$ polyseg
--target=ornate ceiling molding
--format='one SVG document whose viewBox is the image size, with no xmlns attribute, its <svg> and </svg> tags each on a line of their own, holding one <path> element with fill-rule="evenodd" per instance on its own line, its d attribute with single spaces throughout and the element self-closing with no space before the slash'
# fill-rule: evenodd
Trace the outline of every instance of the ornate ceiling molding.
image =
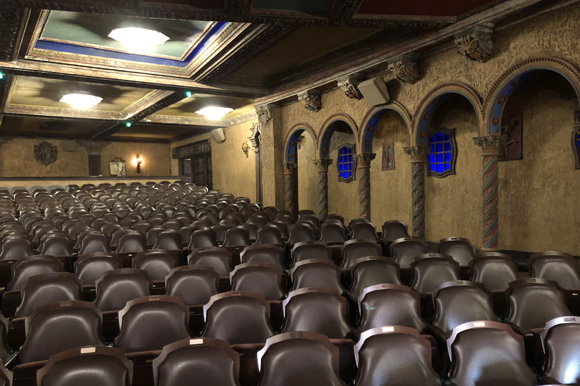
<svg viewBox="0 0 580 386">
<path fill-rule="evenodd" d="M 259 119 L 255 109 L 249 112 L 229 119 L 213 120 L 192 117 L 176 116 L 172 116 L 152 115 L 143 121 L 150 123 L 155 123 L 170 124 L 183 125 L 196 126 L 205 128 L 210 127 L 214 128 L 221 127 L 227 127 Z"/>
</svg>

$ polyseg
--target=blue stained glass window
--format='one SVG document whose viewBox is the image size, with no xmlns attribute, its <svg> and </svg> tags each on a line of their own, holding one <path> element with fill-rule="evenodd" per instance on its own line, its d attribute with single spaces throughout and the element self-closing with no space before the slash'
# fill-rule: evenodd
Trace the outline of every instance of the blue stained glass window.
<svg viewBox="0 0 580 386">
<path fill-rule="evenodd" d="M 437 130 L 429 135 L 428 176 L 444 177 L 455 174 L 456 148 L 455 138 L 453 129 L 452 130 L 442 128 Z"/>
<path fill-rule="evenodd" d="M 338 165 L 339 181 L 346 182 L 351 182 L 354 178 L 354 167 L 355 169 L 354 160 L 354 145 L 347 144 L 343 146 L 338 149 Z"/>
</svg>

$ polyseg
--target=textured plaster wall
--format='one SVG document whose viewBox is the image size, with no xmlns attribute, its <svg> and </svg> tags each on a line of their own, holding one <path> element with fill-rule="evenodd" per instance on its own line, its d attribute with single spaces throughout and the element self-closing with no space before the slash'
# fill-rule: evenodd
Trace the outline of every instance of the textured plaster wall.
<svg viewBox="0 0 580 386">
<path fill-rule="evenodd" d="M 298 190 L 299 210 L 311 209 L 317 214 L 319 212 L 318 191 L 318 173 L 317 168 L 313 161 L 316 159 L 315 146 L 315 142 L 309 133 L 305 132 L 303 133 L 304 139 L 301 146 L 298 150 Z"/>
<path fill-rule="evenodd" d="M 431 127 L 435 129 L 441 127 L 455 130 L 457 149 L 456 174 L 441 178 L 427 175 L 425 184 L 426 196 L 425 210 L 426 218 L 426 239 L 432 241 L 438 241 L 443 238 L 453 236 L 469 238 L 478 246 L 482 247 L 482 159 L 481 150 L 474 145 L 473 138 L 477 136 L 477 122 L 474 110 L 464 98 L 455 95 L 445 102 L 435 114 L 431 122 Z"/>
<path fill-rule="evenodd" d="M 404 147 L 408 146 L 408 133 L 403 119 L 397 112 L 389 111 L 383 115 L 377 126 L 373 141 L 373 152 L 377 154 L 375 159 L 371 164 L 371 219 L 379 229 L 386 220 L 398 220 L 410 225 L 412 222 L 411 209 L 411 165 L 408 157 L 404 152 Z M 395 150 L 395 170 L 382 171 L 382 156 L 383 142 L 393 141 Z"/>
<path fill-rule="evenodd" d="M 29 139 L 15 138 L 0 147 L 0 177 L 88 177 L 88 153 L 86 147 L 78 146 L 76 152 L 66 152 L 62 150 L 62 141 L 50 139 Z M 101 152 L 101 174 L 109 177 L 109 162 L 115 157 L 122 157 L 127 163 L 127 170 L 128 176 L 137 176 L 136 169 L 132 162 L 138 153 L 143 160 L 141 176 L 165 176 L 170 174 L 169 144 L 159 144 L 128 142 L 112 142 Z M 37 161 L 34 155 L 34 146 L 45 141 L 57 147 L 57 160 L 47 166 Z"/>
<path fill-rule="evenodd" d="M 573 90 L 564 78 L 552 73 L 542 73 L 530 78 L 516 90 L 508 102 L 504 114 L 523 113 L 523 160 L 499 163 L 499 200 L 501 241 L 504 248 L 529 251 L 558 250 L 580 255 L 580 239 L 577 232 L 580 227 L 580 170 L 574 169 L 574 158 L 571 148 L 571 118 L 578 107 L 578 102 Z"/>
<path fill-rule="evenodd" d="M 577 101 L 562 103 L 561 96 L 551 100 L 543 100 L 530 110 L 524 121 L 535 120 L 537 126 L 549 126 L 562 131 L 548 139 L 540 135 L 525 137 L 524 146 L 538 149 L 541 159 L 525 150 L 524 157 L 534 157 L 517 166 L 500 164 L 500 246 L 505 249 L 534 250 L 547 249 L 564 249 L 571 253 L 580 254 L 580 246 L 575 235 L 579 220 L 575 210 L 562 208 L 576 208 L 572 205 L 577 196 L 580 171 L 574 171 L 570 140 L 573 109 L 579 109 Z M 487 64 L 469 61 L 457 54 L 453 48 L 439 54 L 421 59 L 421 78 L 416 84 L 405 84 L 395 80 L 388 82 L 391 98 L 405 106 L 411 115 L 415 113 L 422 99 L 433 89 L 446 83 L 456 82 L 471 86 L 483 100 L 502 74 L 517 63 L 535 57 L 556 57 L 565 59 L 580 69 L 580 52 L 578 48 L 577 32 L 580 28 L 580 5 L 574 5 L 535 18 L 496 33 L 496 51 Z M 466 106 L 448 106 L 440 118 L 440 124 L 456 127 L 459 150 L 456 176 L 437 181 L 427 177 L 426 192 L 426 226 L 427 238 L 432 241 L 452 235 L 469 237 L 478 247 L 482 245 L 481 149 L 473 145 L 473 137 L 477 136 L 475 116 Z M 394 217 L 410 223 L 411 218 L 410 181 L 397 171 L 394 184 L 387 183 L 388 172 L 379 172 L 381 155 L 377 155 L 371 170 L 372 220 L 376 225 Z M 317 113 L 306 110 L 300 102 L 282 108 L 281 118 L 285 138 L 289 130 L 298 123 L 310 124 L 319 136 L 325 121 L 335 114 L 346 114 L 355 121 L 359 129 L 366 113 L 372 108 L 364 101 L 349 100 L 339 89 L 322 95 L 322 110 Z M 358 193 L 352 184 L 334 184 L 329 187 L 329 210 L 350 217 L 358 216 Z M 504 175 L 517 167 L 520 175 L 535 174 L 538 166 L 546 179 L 535 178 L 523 183 L 507 183 L 505 179 L 523 178 Z M 530 208 L 523 211 L 529 220 L 541 220 L 542 225 L 526 225 L 526 230 L 519 219 L 524 202 Z M 377 199 L 377 190 L 385 197 L 406 196 L 382 205 Z M 396 156 L 397 168 L 411 161 L 398 151 Z M 559 236 L 560 241 L 549 243 L 538 241 L 552 235 L 560 235 L 564 233 L 569 236 Z M 560 200 L 558 204 L 545 210 L 545 203 Z M 536 198 L 523 200 L 530 188 Z M 374 143 L 373 151 L 379 153 L 381 147 Z M 552 112 L 541 112 L 540 103 L 544 109 L 551 108 Z M 541 94 L 546 98 L 553 98 L 552 93 Z M 411 165 L 405 165 L 408 176 Z M 549 184 L 552 188 L 538 191 Z M 561 166 L 566 172 L 556 172 Z M 555 184 L 555 178 L 562 182 Z M 331 183 L 335 178 L 330 176 Z"/>
<path fill-rule="evenodd" d="M 202 135 L 179 142 L 172 143 L 171 147 L 177 147 L 211 138 L 212 154 L 213 182 L 213 187 L 221 192 L 233 193 L 236 197 L 241 196 L 249 197 L 254 203 L 256 199 L 256 154 L 250 150 L 247 157 L 241 150 L 242 144 L 247 139 L 250 134 L 250 129 L 255 122 L 247 122 L 232 126 L 224 129 L 226 140 L 221 143 L 216 142 L 210 133 Z M 172 175 L 179 175 L 178 160 L 172 160 Z"/>
</svg>

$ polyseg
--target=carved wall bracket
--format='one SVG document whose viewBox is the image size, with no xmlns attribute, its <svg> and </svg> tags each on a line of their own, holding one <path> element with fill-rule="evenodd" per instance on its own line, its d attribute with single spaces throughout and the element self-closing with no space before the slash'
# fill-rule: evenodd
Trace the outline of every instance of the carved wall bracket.
<svg viewBox="0 0 580 386">
<path fill-rule="evenodd" d="M 303 103 L 303 104 L 308 110 L 316 112 L 320 111 L 322 107 L 321 96 L 321 92 L 314 90 L 309 90 L 302 93 L 298 94 L 298 100 Z"/>
<path fill-rule="evenodd" d="M 85 147 L 87 150 L 89 155 L 100 155 L 102 150 L 111 143 L 107 142 L 93 141 L 77 141 L 77 143 L 81 146 Z"/>
<path fill-rule="evenodd" d="M 492 56 L 495 46 L 494 44 L 493 29 L 486 26 L 476 26 L 469 29 L 461 35 L 456 35 L 455 42 L 457 46 L 457 50 L 459 54 L 464 56 L 468 59 L 480 62 L 485 62 Z"/>
<path fill-rule="evenodd" d="M 356 160 L 358 168 L 366 168 L 370 167 L 370 162 L 376 158 L 376 153 L 366 153 L 364 154 L 355 154 L 353 158 Z"/>
<path fill-rule="evenodd" d="M 416 163 L 425 163 L 427 159 L 428 146 L 417 146 L 415 147 L 405 147 L 404 150 L 405 154 L 409 155 L 411 158 L 411 162 Z"/>
<path fill-rule="evenodd" d="M 266 105 L 264 106 L 257 106 L 256 109 L 256 113 L 258 116 L 259 122 L 262 124 L 267 124 L 271 119 L 272 110 L 270 105 Z"/>
<path fill-rule="evenodd" d="M 402 82 L 412 84 L 416 82 L 420 78 L 419 63 L 419 55 L 416 53 L 409 53 L 405 54 L 389 63 L 389 68 L 398 79 Z"/>
<path fill-rule="evenodd" d="M 337 80 L 337 84 L 339 88 L 343 91 L 348 98 L 359 100 L 363 97 L 359 90 L 358 91 L 358 86 L 360 82 L 359 78 L 355 76 L 347 76 Z"/>
<path fill-rule="evenodd" d="M 504 147 L 507 141 L 507 136 L 501 135 L 494 136 L 490 136 L 480 137 L 473 138 L 475 145 L 481 147 L 483 155 L 497 155 L 499 156 L 501 148 Z"/>
</svg>

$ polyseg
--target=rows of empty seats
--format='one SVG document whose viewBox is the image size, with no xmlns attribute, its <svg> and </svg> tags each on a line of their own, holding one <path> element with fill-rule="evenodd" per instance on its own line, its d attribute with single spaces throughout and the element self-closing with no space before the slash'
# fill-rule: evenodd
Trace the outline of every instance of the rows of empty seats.
<svg viewBox="0 0 580 386">
<path fill-rule="evenodd" d="M 7 288 L 2 297 L 2 350 L 11 371 L 1 370 L 16 385 L 108 384 L 113 385 L 183 385 L 199 379 L 199 384 L 250 385 L 336 385 L 353 382 L 358 385 L 466 385 L 489 384 L 499 385 L 568 384 L 579 382 L 580 321 L 578 315 L 579 268 L 576 259 L 566 253 L 546 252 L 533 255 L 529 262 L 530 277 L 525 279 L 510 255 L 479 251 L 465 238 L 442 239 L 434 254 L 424 241 L 408 237 L 406 225 L 397 221 L 386 222 L 379 234 L 370 222 L 359 218 L 346 226 L 339 215 L 330 215 L 322 222 L 310 211 L 301 211 L 297 220 L 288 212 L 260 207 L 243 199 L 182 183 L 156 185 L 110 186 L 74 188 L 70 190 L 0 193 L 0 279 Z"/>
</svg>

